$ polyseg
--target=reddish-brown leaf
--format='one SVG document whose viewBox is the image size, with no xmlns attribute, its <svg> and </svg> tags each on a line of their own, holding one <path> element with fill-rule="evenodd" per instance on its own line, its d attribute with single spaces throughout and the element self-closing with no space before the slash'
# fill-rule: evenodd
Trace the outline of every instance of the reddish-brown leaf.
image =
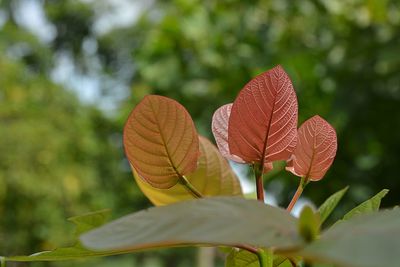
<svg viewBox="0 0 400 267">
<path fill-rule="evenodd" d="M 297 146 L 291 158 L 288 162 L 286 169 L 296 175 L 302 177 L 306 177 L 310 180 L 315 181 L 322 179 L 332 163 L 336 154 L 337 148 L 337 141 L 336 132 L 330 124 L 319 116 L 314 116 L 302 124 L 298 131 Z"/>
<path fill-rule="evenodd" d="M 216 147 L 207 139 L 205 137 L 199 136 L 200 146 L 200 156 L 197 169 L 192 173 L 185 176 L 190 183 L 204 196 L 233 195 L 241 195 L 242 193 L 241 187 L 238 178 L 230 167 L 226 159 L 223 158 Z M 137 174 L 133 168 L 134 178 L 142 191 L 150 200 L 155 205 L 165 205 L 186 200 L 193 199 L 193 195 L 186 190 L 182 184 L 177 184 L 168 189 L 157 189 L 144 182 Z"/>
<path fill-rule="evenodd" d="M 212 121 L 212 131 L 216 141 L 219 150 L 222 156 L 226 158 L 240 163 L 244 163 L 244 161 L 239 157 L 231 154 L 229 150 L 228 139 L 228 124 L 232 106 L 232 103 L 221 106 L 221 107 L 216 110 L 213 116 Z"/>
<path fill-rule="evenodd" d="M 179 177 L 192 172 L 196 169 L 199 155 L 199 139 L 193 122 L 190 116 L 184 107 L 177 102 L 171 99 L 161 96 L 151 95 L 145 97 L 134 109 L 130 115 L 125 125 L 124 132 L 124 145 L 126 154 L 129 160 L 141 177 L 154 187 L 164 189 L 172 187 L 179 181 Z"/>
<path fill-rule="evenodd" d="M 237 97 L 233 104 L 229 120 L 228 137 L 229 150 L 234 155 L 238 156 L 248 163 L 255 163 L 264 164 L 264 173 L 270 163 L 277 160 L 287 160 L 292 153 L 296 145 L 297 112 L 297 98 L 290 79 L 281 66 L 277 66 L 270 70 L 259 75 L 246 84 Z"/>
</svg>

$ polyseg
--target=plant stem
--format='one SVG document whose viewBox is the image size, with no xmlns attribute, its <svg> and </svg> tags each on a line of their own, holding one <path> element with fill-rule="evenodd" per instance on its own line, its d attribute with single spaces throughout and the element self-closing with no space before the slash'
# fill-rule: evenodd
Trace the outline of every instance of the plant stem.
<svg viewBox="0 0 400 267">
<path fill-rule="evenodd" d="M 256 185 L 257 197 L 258 200 L 264 203 L 264 197 L 263 178 L 263 174 L 262 176 L 263 169 L 262 165 L 258 165 L 254 164 L 253 167 L 255 177 L 256 181 Z"/>
<path fill-rule="evenodd" d="M 5 257 L 0 256 L 0 267 L 6 267 L 6 262 Z"/>
<path fill-rule="evenodd" d="M 302 177 L 300 181 L 299 185 L 288 207 L 287 206 L 287 211 L 291 211 L 302 193 L 304 189 L 308 183 L 308 181 L 307 177 Z"/>
<path fill-rule="evenodd" d="M 257 255 L 259 260 L 260 266 L 261 267 L 272 267 L 273 265 L 273 261 L 272 252 L 268 251 L 265 251 L 261 249 L 258 249 L 258 251 Z"/>
<path fill-rule="evenodd" d="M 202 198 L 203 196 L 184 176 L 180 176 L 180 178 L 179 182 L 184 186 L 186 190 L 190 193 L 196 198 Z"/>
</svg>

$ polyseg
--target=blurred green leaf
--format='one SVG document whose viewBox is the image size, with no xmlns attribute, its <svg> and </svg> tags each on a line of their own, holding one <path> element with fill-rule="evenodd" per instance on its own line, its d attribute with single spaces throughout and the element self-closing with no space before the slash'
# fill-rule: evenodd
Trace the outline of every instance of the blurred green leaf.
<svg viewBox="0 0 400 267">
<path fill-rule="evenodd" d="M 238 197 L 213 197 L 176 203 L 171 205 L 153 208 L 126 216 L 82 235 L 81 239 L 84 245 L 91 249 L 99 251 L 109 250 L 134 251 L 158 247 L 192 245 L 200 244 L 234 246 L 238 244 L 244 244 L 267 248 L 284 249 L 296 247 L 302 245 L 301 237 L 297 234 L 296 224 L 297 220 L 286 211 L 282 209 L 266 205 L 255 200 L 248 200 Z"/>
<path fill-rule="evenodd" d="M 19 256 L 5 257 L 6 261 L 53 261 L 68 260 L 92 257 L 106 256 L 110 255 L 121 254 L 117 252 L 97 252 L 91 251 L 85 248 L 78 241 L 74 246 L 68 247 L 58 248 L 52 251 L 45 251 L 37 253 L 27 256 Z M 110 214 L 110 210 L 102 210 L 100 211 L 94 212 L 79 216 L 69 218 L 69 220 L 75 224 L 76 228 L 75 230 L 77 235 L 103 225 L 106 221 Z"/>
<path fill-rule="evenodd" d="M 368 213 L 379 210 L 382 198 L 390 191 L 387 189 L 383 189 L 378 193 L 374 196 L 368 200 L 362 203 L 344 215 L 343 220 L 347 220 L 357 215 L 362 214 Z"/>
<path fill-rule="evenodd" d="M 320 217 L 318 213 L 314 213 L 313 209 L 309 206 L 305 206 L 301 211 L 298 223 L 299 223 L 299 232 L 300 234 L 306 242 L 311 242 L 315 240 L 319 234 L 321 222 L 320 224 Z"/>
<path fill-rule="evenodd" d="M 304 257 L 309 260 L 324 263 L 334 263 L 338 266 L 367 267 L 400 266 L 400 210 L 384 210 L 386 211 L 375 212 L 368 214 L 363 214 L 337 224 L 321 235 L 321 238 L 310 244 L 296 254 Z"/>
<path fill-rule="evenodd" d="M 320 223 L 322 224 L 329 216 L 335 208 L 342 198 L 347 191 L 349 187 L 348 186 L 330 196 L 329 198 L 325 200 L 323 204 L 318 208 L 318 211 L 320 215 L 321 220 Z"/>
</svg>

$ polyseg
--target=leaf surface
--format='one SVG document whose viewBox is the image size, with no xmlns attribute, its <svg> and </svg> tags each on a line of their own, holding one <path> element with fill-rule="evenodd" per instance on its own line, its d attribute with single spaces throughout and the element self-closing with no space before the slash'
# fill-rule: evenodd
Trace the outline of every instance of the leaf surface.
<svg viewBox="0 0 400 267">
<path fill-rule="evenodd" d="M 248 200 L 238 197 L 214 197 L 185 201 L 165 206 L 152 208 L 126 216 L 82 235 L 81 239 L 84 245 L 93 250 L 128 250 L 132 251 L 160 247 L 190 245 L 217 245 L 234 246 L 238 244 L 245 244 L 263 247 L 273 247 L 277 249 L 295 248 L 303 244 L 297 232 L 297 220 L 283 209 L 266 205 L 255 200 Z"/>
<path fill-rule="evenodd" d="M 247 163 L 257 163 L 264 166 L 264 172 L 272 167 L 271 162 L 278 160 L 287 160 L 290 156 L 296 145 L 297 119 L 298 108 L 296 95 L 291 80 L 281 66 L 278 66 L 259 75 L 246 84 L 244 88 L 239 93 L 233 104 L 229 120 L 228 137 L 229 150 L 234 155 L 238 156 Z"/>
<path fill-rule="evenodd" d="M 381 203 L 381 201 L 386 195 L 389 191 L 388 189 L 384 189 L 371 198 L 362 203 L 344 215 L 343 220 L 347 220 L 351 218 L 360 214 L 362 214 L 369 213 L 374 211 L 378 211 Z"/>
<path fill-rule="evenodd" d="M 226 259 L 225 266 L 226 267 L 258 267 L 260 266 L 259 261 L 259 259 L 257 255 L 246 250 L 240 249 L 231 249 L 231 250 Z M 273 255 L 273 267 L 285 267 L 287 266 L 292 267 L 292 266 L 288 261 L 286 257 L 277 255 Z"/>
<path fill-rule="evenodd" d="M 200 136 L 200 156 L 198 166 L 195 172 L 186 175 L 187 180 L 204 196 L 233 195 L 241 195 L 242 191 L 239 181 L 226 160 L 221 156 L 217 148 L 208 140 L 204 137 Z M 135 179 L 142 191 L 151 201 L 156 206 L 169 204 L 185 200 L 193 199 L 193 195 L 191 194 L 179 183 L 168 189 L 161 189 L 155 188 L 145 182 L 140 178 L 135 170 L 133 170 Z"/>
<path fill-rule="evenodd" d="M 302 255 L 308 259 L 320 262 L 333 263 L 337 266 L 350 267 L 371 267 L 394 266 L 400 266 L 400 210 L 387 210 L 385 211 L 375 212 L 358 216 L 346 221 L 336 224 L 322 235 L 320 239 L 312 243 L 296 254 Z"/>
<path fill-rule="evenodd" d="M 313 209 L 309 206 L 305 206 L 302 210 L 299 219 L 299 231 L 301 235 L 306 242 L 311 242 L 315 240 L 319 234 L 321 222 L 320 224 L 320 217 L 318 213 L 314 213 Z"/>
<path fill-rule="evenodd" d="M 348 186 L 330 196 L 329 198 L 325 200 L 323 204 L 319 207 L 318 211 L 320 215 L 321 221 L 321 225 L 326 220 L 335 208 L 342 198 L 347 191 L 348 190 Z"/>
<path fill-rule="evenodd" d="M 193 122 L 190 116 L 184 107 L 174 100 L 165 97 L 154 95 L 149 95 L 144 98 L 133 110 L 125 124 L 123 140 L 126 154 L 130 162 L 142 178 L 154 187 L 164 189 L 172 187 L 179 181 L 180 177 L 194 171 L 197 166 L 197 160 L 199 156 L 199 145 L 198 136 Z"/>
<path fill-rule="evenodd" d="M 243 159 L 230 153 L 228 142 L 228 129 L 230 113 L 231 113 L 232 103 L 221 106 L 221 107 L 216 110 L 213 116 L 212 121 L 212 131 L 217 144 L 218 148 L 220 152 L 225 158 L 235 161 L 239 163 L 244 163 Z M 232 144 L 233 146 L 236 144 Z"/>
<path fill-rule="evenodd" d="M 297 145 L 291 158 L 288 162 L 286 169 L 296 175 L 302 177 L 307 177 L 308 180 L 315 181 L 322 179 L 332 163 L 336 154 L 337 148 L 337 140 L 336 133 L 332 126 L 318 115 L 316 115 L 304 122 L 300 127 L 298 131 Z"/>
</svg>

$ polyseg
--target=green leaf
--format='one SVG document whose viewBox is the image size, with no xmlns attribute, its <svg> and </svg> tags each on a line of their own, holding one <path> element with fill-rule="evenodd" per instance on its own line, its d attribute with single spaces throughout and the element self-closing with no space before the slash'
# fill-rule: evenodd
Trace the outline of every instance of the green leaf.
<svg viewBox="0 0 400 267">
<path fill-rule="evenodd" d="M 314 213 L 313 209 L 309 206 L 305 206 L 302 210 L 299 219 L 299 230 L 300 234 L 306 242 L 310 242 L 315 240 L 319 234 L 320 228 L 320 218 L 318 213 Z"/>
<path fill-rule="evenodd" d="M 343 220 L 347 220 L 357 215 L 362 214 L 368 213 L 379 210 L 382 198 L 390 191 L 387 189 L 383 189 L 378 193 L 374 196 L 368 200 L 362 203 L 344 215 Z"/>
<path fill-rule="evenodd" d="M 260 247 L 280 249 L 294 248 L 302 245 L 302 241 L 297 232 L 297 220 L 286 211 L 282 209 L 266 205 L 255 200 L 248 200 L 238 197 L 214 197 L 176 203 L 166 206 L 152 208 L 126 216 L 82 235 L 81 239 L 84 245 L 91 249 L 100 251 L 105 250 L 128 251 L 134 251 L 159 247 L 194 245 L 217 245 L 234 246 L 238 244 L 245 244 Z"/>
<path fill-rule="evenodd" d="M 232 249 L 231 253 L 227 256 L 225 264 L 226 267 L 259 267 L 259 260 L 257 255 L 246 250 L 242 250 Z"/>
<path fill-rule="evenodd" d="M 109 209 L 105 209 L 99 211 L 87 213 L 88 214 L 72 217 L 68 219 L 68 220 L 75 224 L 75 234 L 78 238 L 80 234 L 81 234 L 88 231 L 98 227 L 106 223 L 110 216 L 111 210 Z"/>
<path fill-rule="evenodd" d="M 312 261 L 317 261 L 323 263 L 332 263 L 336 266 L 369 267 L 396 266 L 400 266 L 400 210 L 394 209 L 364 214 L 363 214 L 337 224 L 321 235 L 321 238 L 312 243 L 296 254 L 304 257 Z"/>
<path fill-rule="evenodd" d="M 8 261 L 52 261 L 67 260 L 84 258 L 89 257 L 104 256 L 111 255 L 120 254 L 120 252 L 97 252 L 89 250 L 85 248 L 77 240 L 76 244 L 70 247 L 58 248 L 52 251 L 45 251 L 37 253 L 27 256 L 20 256 L 6 257 L 5 260 Z M 73 222 L 76 226 L 75 233 L 78 237 L 82 232 L 88 231 L 104 224 L 109 216 L 111 210 L 103 210 L 94 212 L 83 215 L 70 218 L 69 221 Z"/>
<path fill-rule="evenodd" d="M 259 259 L 257 255 L 246 250 L 238 249 L 231 249 L 231 253 L 227 256 L 225 264 L 226 267 L 258 267 L 260 266 L 259 261 Z M 273 258 L 273 267 L 283 267 L 288 266 L 292 267 L 292 266 L 285 256 L 274 255 Z"/>
<path fill-rule="evenodd" d="M 326 220 L 335 208 L 342 198 L 347 191 L 349 187 L 348 186 L 330 196 L 328 199 L 326 199 L 324 203 L 319 207 L 318 211 L 320 215 L 321 221 L 321 225 Z"/>
</svg>

